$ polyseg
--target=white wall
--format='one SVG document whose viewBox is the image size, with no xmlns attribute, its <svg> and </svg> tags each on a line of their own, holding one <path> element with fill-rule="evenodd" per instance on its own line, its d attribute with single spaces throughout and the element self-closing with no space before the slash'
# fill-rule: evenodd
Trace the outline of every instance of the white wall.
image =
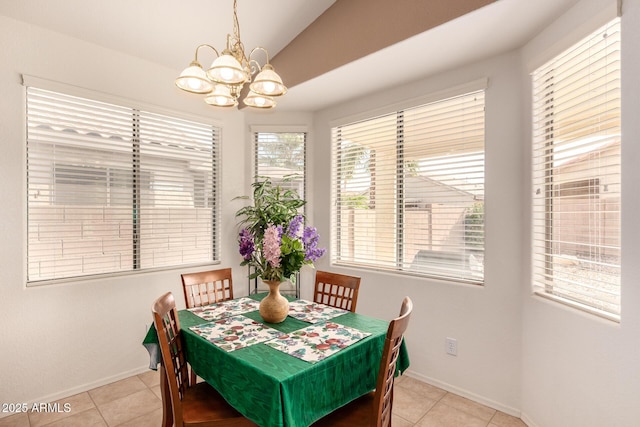
<svg viewBox="0 0 640 427">
<path fill-rule="evenodd" d="M 513 414 L 519 414 L 520 402 L 521 343 L 520 306 L 522 289 L 519 285 L 521 260 L 519 250 L 522 240 L 522 208 L 519 202 L 522 185 L 522 152 L 521 135 L 519 55 L 510 53 L 411 84 L 351 102 L 318 113 L 316 117 L 315 170 L 314 179 L 316 194 L 313 203 L 317 227 L 322 235 L 330 235 L 330 129 L 332 121 L 364 112 L 382 109 L 386 106 L 419 96 L 425 96 L 483 78 L 489 79 L 486 95 L 486 174 L 485 182 L 486 240 L 486 286 L 471 286 L 391 274 L 329 266 L 327 256 L 319 266 L 362 276 L 358 307 L 362 313 L 391 318 L 397 316 L 402 299 L 406 294 L 414 300 L 414 312 L 407 336 L 411 360 L 410 375 L 457 392 Z M 458 339 L 458 357 L 453 357 L 445 354 L 445 337 Z"/>
<path fill-rule="evenodd" d="M 640 363 L 640 277 L 640 267 L 637 260 L 640 256 L 640 227 L 637 217 L 640 200 L 637 188 L 640 177 L 639 163 L 640 159 L 640 126 L 638 118 L 640 111 L 640 89 L 638 81 L 640 74 L 640 0 L 624 0 L 622 19 L 622 200 L 622 320 L 619 325 L 530 295 L 529 249 L 531 244 L 527 234 L 523 244 L 523 274 L 520 282 L 523 290 L 522 309 L 523 313 L 522 406 L 523 419 L 532 426 L 549 427 L 567 427 L 640 426 Z M 599 0 L 584 0 L 546 29 L 523 49 L 523 91 L 529 99 L 528 73 L 560 51 L 596 29 L 611 17 L 611 5 L 615 6 L 615 2 Z M 527 176 L 522 193 L 527 196 L 532 191 Z M 530 117 L 531 112 L 528 99 L 523 108 L 523 117 Z M 529 145 L 530 128 L 524 127 L 523 141 Z M 529 197 L 521 201 L 529 209 Z M 525 172 L 530 169 L 526 158 Z"/>
<path fill-rule="evenodd" d="M 221 227 L 221 263 L 215 267 L 233 267 L 235 295 L 245 295 L 247 291 L 246 270 L 238 266 L 236 211 L 243 202 L 231 200 L 236 196 L 250 194 L 251 140 L 248 123 L 276 125 L 281 124 L 312 127 L 312 115 L 308 113 L 293 114 L 253 113 L 216 109 L 206 106 L 199 96 L 182 93 L 172 84 L 179 70 L 166 69 L 151 63 L 0 16 L 0 151 L 0 297 L 2 303 L 0 337 L 0 402 L 39 402 L 66 396 L 143 371 L 148 368 L 148 355 L 141 342 L 152 319 L 150 310 L 153 300 L 168 290 L 182 295 L 179 273 L 203 269 L 197 267 L 95 280 L 86 280 L 51 286 L 25 287 L 24 261 L 26 252 L 25 112 L 24 88 L 21 84 L 21 75 L 26 74 L 92 91 L 126 99 L 152 110 L 182 114 L 222 126 Z M 303 272 L 303 283 L 311 283 L 312 271 Z M 179 305 L 183 305 L 182 298 L 176 298 Z"/>
<path fill-rule="evenodd" d="M 326 258 L 320 266 L 363 276 L 358 310 L 367 313 L 381 315 L 378 305 L 385 300 L 384 315 L 389 318 L 396 314 L 401 297 L 408 295 L 414 299 L 415 311 L 407 336 L 412 361 L 409 374 L 513 414 L 520 414 L 529 425 L 542 427 L 603 426 L 634 426 L 640 424 L 640 406 L 636 404 L 640 391 L 640 309 L 639 268 L 636 261 L 640 252 L 637 243 L 640 231 L 636 213 L 640 201 L 636 189 L 640 176 L 637 166 L 640 155 L 638 114 L 640 107 L 638 80 L 640 73 L 640 0 L 623 1 L 623 212 L 623 291 L 622 322 L 617 324 L 532 296 L 529 265 L 530 253 L 530 95 L 529 72 L 615 16 L 616 1 L 583 0 L 517 52 L 492 58 L 377 95 L 373 95 L 321 111 L 316 116 L 316 195 L 314 202 L 317 226 L 328 235 L 330 224 L 330 128 L 333 121 L 345 117 L 353 117 L 419 96 L 426 95 L 482 77 L 489 77 L 486 104 L 486 282 L 484 287 L 464 286 L 377 272 L 329 266 Z M 444 337 L 458 338 L 459 356 L 452 357 L 445 354 Z"/>
<path fill-rule="evenodd" d="M 141 344 L 146 326 L 151 323 L 151 303 L 167 289 L 181 296 L 180 270 L 116 277 L 111 279 L 89 280 L 51 286 L 25 287 L 24 261 L 26 233 L 24 88 L 21 84 L 22 73 L 110 94 L 166 110 L 195 115 L 205 121 L 212 120 L 223 125 L 222 203 L 222 267 L 238 265 L 234 212 L 239 206 L 231 198 L 246 193 L 244 114 L 236 111 L 222 113 L 207 106 L 196 97 L 181 93 L 172 83 L 177 71 L 162 68 L 150 63 L 5 18 L 0 18 L 0 247 L 0 402 L 40 402 L 52 398 L 62 397 L 142 371 L 148 364 L 148 356 Z M 241 294 L 247 290 L 244 272 L 237 268 L 234 275 L 237 293 Z"/>
<path fill-rule="evenodd" d="M 308 125 L 311 131 L 308 155 L 312 223 L 318 227 L 323 244 L 329 247 L 330 207 L 330 123 L 336 119 L 369 111 L 486 77 L 490 80 L 486 95 L 486 285 L 479 287 L 330 266 L 326 256 L 317 266 L 363 276 L 358 311 L 389 319 L 397 315 L 402 297 L 411 295 L 416 308 L 407 336 L 412 361 L 409 374 L 513 414 L 520 414 L 532 427 L 635 426 L 640 418 L 640 290 L 635 284 L 640 283 L 640 228 L 636 213 L 639 209 L 640 153 L 640 82 L 640 0 L 624 0 L 623 30 L 623 289 L 622 322 L 617 325 L 530 295 L 529 241 L 529 71 L 594 27 L 607 0 L 584 0 L 522 49 L 478 62 L 389 91 L 344 103 L 314 114 L 251 114 L 210 110 L 188 95 L 178 94 L 171 83 L 176 72 L 146 62 L 0 17 L 0 213 L 0 321 L 0 402 L 30 402 L 65 396 L 143 370 L 149 359 L 140 343 L 150 319 L 150 303 L 165 290 L 180 293 L 179 270 L 33 288 L 24 287 L 25 220 L 24 143 L 24 91 L 20 83 L 20 73 L 63 82 L 217 120 L 223 124 L 223 183 L 222 266 L 237 267 L 234 195 L 248 194 L 251 138 L 248 125 L 279 124 Z M 458 338 L 458 357 L 445 355 L 445 337 Z M 244 271 L 235 271 L 238 292 L 244 293 Z M 305 284 L 313 274 L 306 272 Z"/>
</svg>

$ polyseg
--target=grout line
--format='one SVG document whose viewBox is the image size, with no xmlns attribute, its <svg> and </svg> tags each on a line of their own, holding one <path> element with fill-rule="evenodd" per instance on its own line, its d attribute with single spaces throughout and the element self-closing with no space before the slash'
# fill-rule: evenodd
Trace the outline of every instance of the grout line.
<svg viewBox="0 0 640 427">
<path fill-rule="evenodd" d="M 86 392 L 90 399 L 94 405 L 105 425 L 109 426 L 109 425 L 104 417 L 102 412 L 99 406 L 91 395 L 90 391 L 94 390 L 96 389 L 91 389 Z"/>
<path fill-rule="evenodd" d="M 479 417 L 475 414 L 465 409 L 460 408 L 456 407 L 453 406 L 444 402 L 442 402 L 442 404 L 454 410 L 460 411 L 481 421 L 485 421 L 483 419 Z M 468 400 L 473 403 L 486 407 L 489 409 L 494 411 L 494 412 L 491 417 L 487 422 L 486 421 L 487 425 L 491 423 L 491 421 L 498 411 L 494 409 L 465 398 L 461 396 L 457 395 L 453 393 L 447 392 L 447 394 L 451 394 L 455 396 L 461 397 L 464 399 Z"/>
<path fill-rule="evenodd" d="M 90 411 L 90 410 L 94 408 L 89 408 L 81 411 L 79 411 L 62 418 L 53 420 L 40 425 L 39 427 L 45 427 L 50 426 L 50 425 L 67 419 L 82 413 Z M 27 417 L 29 424 L 30 427 L 34 427 L 33 426 L 30 415 L 31 414 L 35 413 L 31 411 L 30 411 L 28 412 L 27 413 Z M 92 401 L 95 409 L 97 409 L 97 405 L 93 401 L 91 397 L 88 392 L 77 393 L 79 394 L 86 393 Z"/>
</svg>

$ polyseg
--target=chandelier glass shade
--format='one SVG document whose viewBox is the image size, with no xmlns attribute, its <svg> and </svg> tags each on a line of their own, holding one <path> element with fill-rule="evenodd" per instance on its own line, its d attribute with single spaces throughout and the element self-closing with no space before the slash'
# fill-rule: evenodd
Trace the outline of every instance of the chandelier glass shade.
<svg viewBox="0 0 640 427">
<path fill-rule="evenodd" d="M 202 67 L 197 61 L 193 61 L 181 74 L 177 80 L 176 78 L 176 85 L 181 89 L 192 93 L 205 94 L 209 93 L 214 89 L 214 85 L 208 78 L 206 73 Z"/>
<path fill-rule="evenodd" d="M 251 107 L 258 108 L 271 108 L 275 107 L 275 102 L 272 97 L 260 94 L 253 91 L 250 91 L 244 99 L 244 104 Z"/>
<path fill-rule="evenodd" d="M 210 105 L 222 107 L 230 107 L 237 106 L 245 84 L 250 83 L 248 93 L 242 100 L 245 105 L 256 108 L 272 108 L 276 106 L 275 98 L 284 95 L 287 90 L 282 81 L 269 62 L 269 53 L 264 47 L 256 47 L 247 56 L 240 38 L 240 33 L 237 15 L 237 0 L 234 0 L 234 35 L 227 34 L 226 48 L 221 53 L 209 44 L 201 44 L 196 49 L 194 59 L 175 81 L 176 87 L 191 93 L 206 95 L 204 101 Z M 207 47 L 214 51 L 217 56 L 209 68 L 205 70 L 198 60 L 199 49 Z M 260 51 L 264 52 L 267 60 L 262 67 L 253 56 Z"/>
<path fill-rule="evenodd" d="M 254 81 L 250 86 L 251 90 L 257 93 L 269 96 L 281 96 L 286 92 L 286 88 L 283 84 L 282 80 L 278 74 L 274 71 L 272 66 L 267 63 L 256 77 Z"/>
<path fill-rule="evenodd" d="M 229 87 L 221 84 L 216 84 L 214 90 L 206 96 L 204 100 L 207 104 L 215 106 L 228 107 L 237 106 L 237 99 L 232 96 L 230 92 Z"/>
<path fill-rule="evenodd" d="M 207 76 L 212 80 L 217 83 L 232 85 L 242 84 L 247 81 L 250 77 L 246 71 L 242 67 L 239 61 L 232 56 L 230 52 L 224 51 L 222 55 L 217 57 L 207 71 Z"/>
</svg>

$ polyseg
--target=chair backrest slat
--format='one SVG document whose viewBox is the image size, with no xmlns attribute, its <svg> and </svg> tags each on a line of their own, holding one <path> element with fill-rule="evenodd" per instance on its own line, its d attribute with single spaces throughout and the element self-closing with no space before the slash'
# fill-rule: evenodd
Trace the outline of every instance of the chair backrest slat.
<svg viewBox="0 0 640 427">
<path fill-rule="evenodd" d="M 390 322 L 385 340 L 376 387 L 373 408 L 374 414 L 372 418 L 376 427 L 389 427 L 391 424 L 391 413 L 393 398 L 393 385 L 395 376 L 397 360 L 399 355 L 404 333 L 408 327 L 409 321 L 413 306 L 411 299 L 409 297 L 405 297 L 402 304 L 399 317 Z"/>
<path fill-rule="evenodd" d="M 186 273 L 181 275 L 186 304 L 187 308 L 199 307 L 214 303 L 233 299 L 233 293 L 232 270 L 230 267 L 225 269 L 214 270 L 192 273 Z"/>
<path fill-rule="evenodd" d="M 316 274 L 314 292 L 314 302 L 325 304 L 330 306 L 355 312 L 356 308 L 359 288 L 361 279 L 358 277 L 322 271 L 317 271 Z"/>
<path fill-rule="evenodd" d="M 189 375 L 181 337 L 179 320 L 173 294 L 168 292 L 156 300 L 152 308 L 154 323 L 158 336 L 161 352 L 163 364 L 162 369 L 165 369 L 169 388 L 174 419 L 178 422 L 182 420 L 182 408 L 181 401 L 186 389 L 190 387 Z"/>
</svg>

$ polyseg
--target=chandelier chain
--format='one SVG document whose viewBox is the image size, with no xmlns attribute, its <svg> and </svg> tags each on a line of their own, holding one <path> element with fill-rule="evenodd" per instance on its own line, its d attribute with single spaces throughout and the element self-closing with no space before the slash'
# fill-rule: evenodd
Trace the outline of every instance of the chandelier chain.
<svg viewBox="0 0 640 427">
<path fill-rule="evenodd" d="M 248 62 L 240 36 L 240 27 L 237 12 L 237 0 L 234 0 L 233 9 L 233 31 L 234 35 L 233 40 L 233 44 L 230 49 L 232 53 L 245 69 Z"/>
</svg>

